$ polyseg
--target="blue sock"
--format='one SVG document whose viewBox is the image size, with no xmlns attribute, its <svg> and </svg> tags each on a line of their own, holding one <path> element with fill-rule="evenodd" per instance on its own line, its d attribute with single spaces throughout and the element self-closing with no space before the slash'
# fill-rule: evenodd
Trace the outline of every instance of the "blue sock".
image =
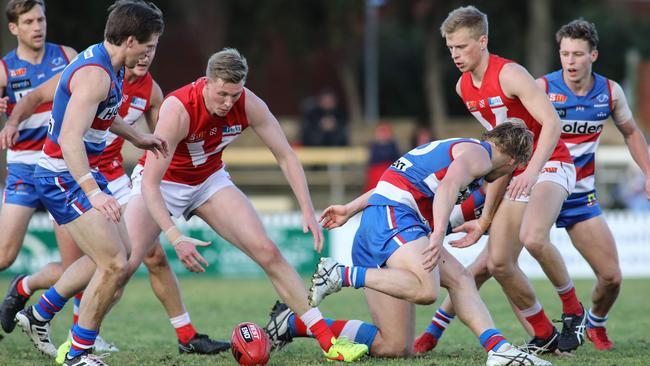
<svg viewBox="0 0 650 366">
<path fill-rule="evenodd" d="M 63 297 L 58 293 L 54 287 L 50 287 L 46 292 L 42 294 L 38 303 L 33 306 L 33 313 L 36 318 L 41 321 L 50 321 L 64 306 L 69 299 Z"/>
<path fill-rule="evenodd" d="M 339 267 L 343 284 L 343 287 L 348 287 L 361 288 L 365 286 L 365 278 L 367 267 L 352 266 L 354 267 L 340 266 Z"/>
<path fill-rule="evenodd" d="M 433 335 L 437 339 L 439 340 L 450 323 L 455 317 L 446 313 L 442 309 L 438 309 L 433 317 L 431 322 L 425 331 Z"/>
<path fill-rule="evenodd" d="M 590 328 L 603 327 L 605 327 L 606 321 L 608 320 L 608 316 L 600 317 L 593 314 L 592 309 L 589 309 L 588 314 L 588 322 L 587 326 Z"/>
<path fill-rule="evenodd" d="M 495 329 L 488 329 L 481 334 L 479 338 L 480 344 L 484 347 L 487 352 L 492 351 L 496 351 L 504 344 L 508 343 L 499 330 Z"/>
<path fill-rule="evenodd" d="M 72 344 L 70 349 L 68 353 L 68 358 L 71 359 L 78 356 L 94 346 L 95 340 L 98 334 L 98 330 L 85 329 L 81 327 L 76 323 L 71 330 L 72 336 Z"/>
</svg>

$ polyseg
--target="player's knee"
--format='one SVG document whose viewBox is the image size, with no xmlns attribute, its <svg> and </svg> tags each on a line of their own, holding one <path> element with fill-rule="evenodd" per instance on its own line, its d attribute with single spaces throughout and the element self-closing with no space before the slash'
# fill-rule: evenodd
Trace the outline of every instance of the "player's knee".
<svg viewBox="0 0 650 366">
<path fill-rule="evenodd" d="M 276 245 L 269 239 L 264 242 L 260 247 L 255 249 L 254 257 L 253 259 L 263 268 L 272 268 L 276 264 L 281 261 L 283 261 L 282 255 Z"/>
<path fill-rule="evenodd" d="M 611 289 L 616 289 L 620 288 L 622 280 L 622 275 L 619 267 L 602 273 L 598 273 L 597 278 L 599 283 L 606 288 Z"/>
<path fill-rule="evenodd" d="M 111 280 L 119 282 L 123 281 L 127 274 L 128 264 L 126 256 L 122 255 L 116 255 L 104 264 L 98 264 L 97 269 L 105 274 L 104 275 L 111 278 Z"/>
<path fill-rule="evenodd" d="M 16 258 L 9 258 L 8 254 L 7 253 L 4 253 L 0 254 L 0 271 L 3 271 L 12 265 L 15 259 Z"/>
<path fill-rule="evenodd" d="M 169 264 L 167 258 L 165 254 L 162 250 L 154 250 L 143 258 L 143 262 L 149 271 L 154 270 L 161 268 L 167 267 Z"/>
<path fill-rule="evenodd" d="M 419 305 L 430 305 L 434 303 L 437 299 L 437 292 L 434 286 L 421 286 L 413 295 L 413 302 Z"/>
<path fill-rule="evenodd" d="M 410 355 L 411 351 L 410 347 L 405 343 L 403 339 L 386 340 L 382 338 L 377 337 L 372 345 L 370 352 L 372 356 L 377 357 L 406 357 Z"/>
<path fill-rule="evenodd" d="M 514 271 L 514 265 L 503 260 L 489 260 L 488 263 L 488 269 L 492 276 L 496 278 L 500 278 L 512 275 Z"/>
<path fill-rule="evenodd" d="M 549 243 L 549 239 L 547 234 L 540 232 L 536 230 L 523 230 L 520 234 L 520 240 L 528 251 L 533 257 L 537 257 L 538 255 L 542 255 L 545 246 Z"/>
</svg>

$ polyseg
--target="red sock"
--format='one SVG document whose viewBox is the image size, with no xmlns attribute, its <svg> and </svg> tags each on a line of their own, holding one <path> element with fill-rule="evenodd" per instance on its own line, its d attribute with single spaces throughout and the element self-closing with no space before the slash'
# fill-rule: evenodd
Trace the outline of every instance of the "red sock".
<svg viewBox="0 0 650 366">
<path fill-rule="evenodd" d="M 300 318 L 294 315 L 295 327 L 295 337 L 304 337 L 311 336 L 307 332 L 307 328 Z M 329 327 L 333 335 L 338 338 L 346 324 L 347 324 L 348 320 L 334 320 Z"/>
<path fill-rule="evenodd" d="M 328 326 L 324 319 L 321 318 L 320 320 L 310 327 L 310 330 L 319 343 L 322 349 L 327 352 L 332 345 L 332 338 L 334 338 L 332 331 Z"/>
<path fill-rule="evenodd" d="M 559 295 L 562 302 L 563 310 L 563 314 L 575 314 L 579 316 L 583 315 L 584 310 L 578 299 L 576 295 L 575 287 L 573 287 L 568 291 Z"/>
<path fill-rule="evenodd" d="M 18 294 L 22 297 L 29 299 L 31 295 L 24 291 L 23 282 L 27 277 L 23 277 L 16 283 L 16 287 Z"/>
<path fill-rule="evenodd" d="M 188 324 L 175 329 L 178 338 L 180 342 L 185 344 L 189 342 L 197 333 L 193 327 L 191 323 Z"/>
<path fill-rule="evenodd" d="M 533 315 L 526 317 L 526 320 L 530 323 L 533 328 L 536 337 L 540 338 L 545 339 L 549 337 L 553 334 L 554 327 L 550 321 L 547 317 L 542 309 L 537 313 Z"/>
<path fill-rule="evenodd" d="M 74 296 L 73 313 L 73 325 L 77 324 L 78 323 L 79 313 L 80 309 L 79 308 L 83 295 L 83 292 L 79 292 Z"/>
</svg>

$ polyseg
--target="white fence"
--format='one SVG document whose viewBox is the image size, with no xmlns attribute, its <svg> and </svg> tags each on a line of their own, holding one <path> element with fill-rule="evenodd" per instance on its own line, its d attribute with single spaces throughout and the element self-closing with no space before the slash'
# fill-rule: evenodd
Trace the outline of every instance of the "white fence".
<svg viewBox="0 0 650 366">
<path fill-rule="evenodd" d="M 650 277 L 650 213 L 634 213 L 626 211 L 605 212 L 605 217 L 614 236 L 617 245 L 623 276 L 627 278 Z M 553 228 L 551 235 L 551 241 L 557 246 L 565 261 L 572 278 L 594 278 L 593 272 L 586 262 L 573 246 L 565 230 Z M 342 263 L 351 264 L 350 250 L 355 231 L 359 224 L 360 215 L 357 215 L 342 228 L 333 230 L 331 234 L 331 255 Z M 482 240 L 474 246 L 463 249 L 456 249 L 446 245 L 447 249 L 465 265 L 470 264 L 483 248 L 487 237 L 484 236 Z M 541 278 L 546 277 L 537 262 L 524 250 L 519 260 L 522 270 L 531 278 Z M 455 234 L 446 238 L 449 240 L 459 234 Z"/>
</svg>

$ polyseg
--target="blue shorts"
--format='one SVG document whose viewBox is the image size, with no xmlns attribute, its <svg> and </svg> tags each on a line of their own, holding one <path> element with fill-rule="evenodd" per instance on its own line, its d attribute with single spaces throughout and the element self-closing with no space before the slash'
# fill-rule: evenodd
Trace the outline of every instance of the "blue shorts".
<svg viewBox="0 0 650 366">
<path fill-rule="evenodd" d="M 377 205 L 371 205 L 364 209 L 359 228 L 356 233 L 352 247 L 352 257 L 353 265 L 372 268 L 383 267 L 392 254 L 401 246 L 429 234 L 431 230 L 427 224 L 422 221 L 414 210 L 404 205 L 391 206 Z"/>
<path fill-rule="evenodd" d="M 42 205 L 35 188 L 33 173 L 34 173 L 35 165 L 25 164 L 7 164 L 7 176 L 6 178 L 3 202 L 6 204 L 13 204 L 33 208 L 38 208 Z"/>
<path fill-rule="evenodd" d="M 602 211 L 598 201 L 596 192 L 595 190 L 588 192 L 571 194 L 564 202 L 559 215 L 556 221 L 556 227 L 561 228 L 569 227 L 577 223 L 584 221 L 602 214 Z"/>
<path fill-rule="evenodd" d="M 85 194 L 69 172 L 64 172 L 56 176 L 40 177 L 35 177 L 36 189 L 42 203 L 48 210 L 58 224 L 61 225 L 71 222 L 93 207 Z M 113 195 L 107 187 L 108 183 L 101 173 L 95 172 L 93 176 L 102 191 L 110 195 Z"/>
</svg>

